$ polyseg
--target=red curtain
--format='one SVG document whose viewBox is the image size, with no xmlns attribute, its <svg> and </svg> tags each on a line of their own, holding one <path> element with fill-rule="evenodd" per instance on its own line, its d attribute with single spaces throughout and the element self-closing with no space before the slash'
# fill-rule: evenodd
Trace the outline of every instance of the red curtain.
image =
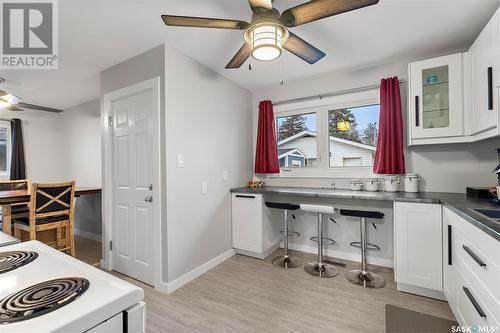
<svg viewBox="0 0 500 333">
<path fill-rule="evenodd" d="M 259 174 L 268 173 L 279 173 L 280 171 L 278 157 L 275 124 L 272 102 L 267 100 L 265 101 L 261 101 L 259 105 L 259 116 L 256 148 L 255 169 L 255 173 Z"/>
<path fill-rule="evenodd" d="M 381 80 L 380 91 L 380 104 L 379 134 L 373 170 L 377 174 L 404 174 L 405 170 L 403 134 L 403 120 L 398 76 Z"/>
</svg>

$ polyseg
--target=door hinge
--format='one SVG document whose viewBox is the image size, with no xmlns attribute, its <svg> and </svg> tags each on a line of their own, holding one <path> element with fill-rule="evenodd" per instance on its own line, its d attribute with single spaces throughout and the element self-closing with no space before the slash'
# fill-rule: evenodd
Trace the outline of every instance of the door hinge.
<svg viewBox="0 0 500 333">
<path fill-rule="evenodd" d="M 113 120 L 112 116 L 108 116 L 108 125 L 111 126 L 113 125 Z"/>
<path fill-rule="evenodd" d="M 111 240 L 109 243 L 109 249 L 111 252 L 113 248 L 113 244 Z"/>
</svg>

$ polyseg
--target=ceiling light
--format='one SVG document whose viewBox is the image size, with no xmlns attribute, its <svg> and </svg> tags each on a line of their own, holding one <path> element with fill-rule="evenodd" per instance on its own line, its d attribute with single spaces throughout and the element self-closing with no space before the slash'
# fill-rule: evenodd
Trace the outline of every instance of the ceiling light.
<svg viewBox="0 0 500 333">
<path fill-rule="evenodd" d="M 282 46 L 288 37 L 288 33 L 287 29 L 278 23 L 268 22 L 250 26 L 245 33 L 245 38 L 251 47 L 251 54 L 254 59 L 261 61 L 271 61 L 277 59 L 282 53 Z"/>
<path fill-rule="evenodd" d="M 348 121 L 342 121 L 337 123 L 337 130 L 341 131 L 342 132 L 349 131 L 350 129 L 350 122 Z"/>
</svg>

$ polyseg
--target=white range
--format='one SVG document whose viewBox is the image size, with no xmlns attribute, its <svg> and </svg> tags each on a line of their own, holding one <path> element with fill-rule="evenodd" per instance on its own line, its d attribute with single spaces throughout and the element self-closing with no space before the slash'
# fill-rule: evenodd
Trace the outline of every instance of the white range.
<svg viewBox="0 0 500 333">
<path fill-rule="evenodd" d="M 11 236 L 1 231 L 0 232 L 0 247 L 16 244 L 20 242 L 17 238 Z"/>
<path fill-rule="evenodd" d="M 140 333 L 145 331 L 144 318 L 145 305 L 143 302 L 144 294 L 142 289 L 52 248 L 36 240 L 8 246 L 0 247 L 0 333 L 35 332 L 39 333 L 50 332 L 93 332 L 119 333 L 128 332 Z"/>
</svg>

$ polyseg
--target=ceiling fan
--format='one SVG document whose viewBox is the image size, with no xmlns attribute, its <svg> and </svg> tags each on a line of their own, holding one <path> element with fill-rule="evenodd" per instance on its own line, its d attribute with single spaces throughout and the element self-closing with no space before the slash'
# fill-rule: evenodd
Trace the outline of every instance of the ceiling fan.
<svg viewBox="0 0 500 333">
<path fill-rule="evenodd" d="M 253 13 L 251 22 L 237 20 L 167 15 L 161 15 L 165 25 L 175 26 L 244 30 L 245 43 L 227 65 L 225 69 L 239 68 L 251 56 L 258 61 L 271 61 L 281 56 L 283 48 L 287 50 L 310 64 L 314 64 L 326 55 L 326 54 L 293 33 L 288 29 L 328 17 L 372 5 L 377 4 L 380 0 L 312 0 L 288 9 L 281 13 L 273 7 L 274 0 L 248 0 Z"/>
<path fill-rule="evenodd" d="M 0 90 L 0 110 L 19 111 L 24 111 L 23 108 L 40 111 L 58 113 L 63 112 L 63 110 L 37 105 L 26 103 L 21 102 L 21 98 L 18 97 L 12 94 L 2 90 Z M 5 79 L 0 77 L 0 84 L 6 81 Z"/>
</svg>

